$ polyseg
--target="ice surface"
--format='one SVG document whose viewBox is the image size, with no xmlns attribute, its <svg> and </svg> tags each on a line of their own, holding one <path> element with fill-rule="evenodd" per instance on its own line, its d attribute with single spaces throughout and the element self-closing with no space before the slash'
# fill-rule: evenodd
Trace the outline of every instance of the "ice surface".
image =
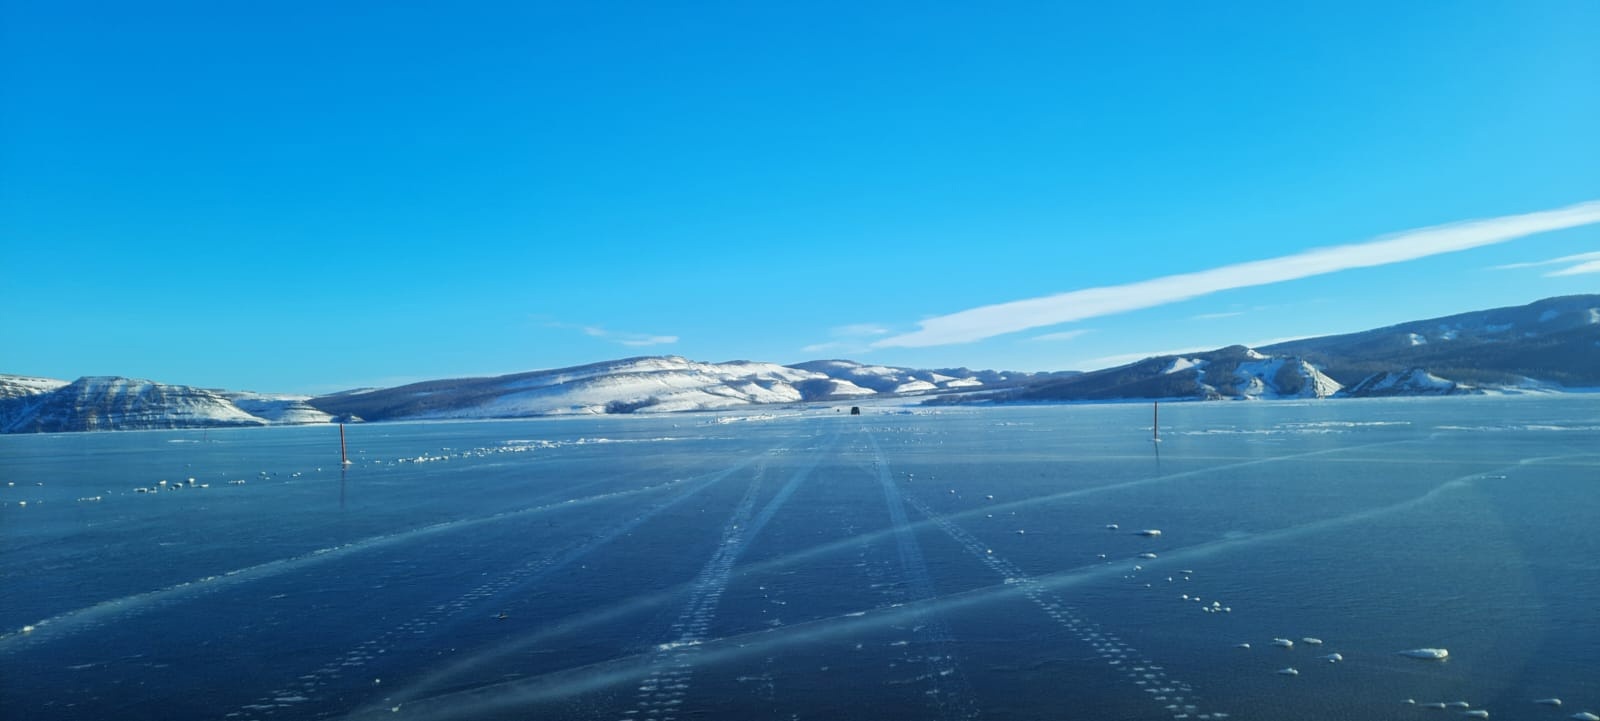
<svg viewBox="0 0 1600 721">
<path fill-rule="evenodd" d="M 250 718 L 424 718 L 767 718 L 775 707 L 810 717 L 1045 718 L 1073 708 L 1075 718 L 1321 718 L 1334 704 L 1347 718 L 1386 718 L 1406 695 L 1444 704 L 1469 689 L 1495 689 L 1479 711 L 1559 692 L 1576 706 L 1592 689 L 1583 656 L 1600 638 L 1592 615 L 1600 590 L 1585 574 L 1596 550 L 1580 529 L 1600 508 L 1588 481 L 1600 466 L 1594 401 L 1482 398 L 1287 404 L 1174 404 L 1174 428 L 1281 432 L 1173 436 L 1157 456 L 1147 444 L 1149 407 L 1004 408 L 946 416 L 774 414 L 757 423 L 710 424 L 663 417 L 352 426 L 362 462 L 341 477 L 325 427 L 211 431 L 211 443 L 168 443 L 188 435 L 153 433 L 74 438 L 10 437 L 0 444 L 0 528 L 7 534 L 0 572 L 27 584 L 0 584 L 0 703 L 29 720 Z M 1320 633 L 1340 654 L 1294 647 L 1248 650 L 1283 629 Z M 1448 638 L 1452 663 L 1412 662 L 1385 652 Z"/>
</svg>

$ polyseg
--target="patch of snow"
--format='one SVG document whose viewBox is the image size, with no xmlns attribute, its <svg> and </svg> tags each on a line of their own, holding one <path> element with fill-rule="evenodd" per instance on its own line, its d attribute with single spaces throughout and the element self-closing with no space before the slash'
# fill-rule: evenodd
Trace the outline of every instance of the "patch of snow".
<svg viewBox="0 0 1600 721">
<path fill-rule="evenodd" d="M 50 392 L 69 385 L 68 381 L 52 379 L 4 374 L 0 374 L 0 399 L 36 395 Z"/>
<path fill-rule="evenodd" d="M 1172 364 L 1166 369 L 1161 372 L 1164 374 L 1171 374 L 1194 368 L 1203 368 L 1207 365 L 1207 361 L 1200 359 L 1180 358 L 1173 359 Z"/>
<path fill-rule="evenodd" d="M 1301 359 L 1279 358 L 1264 358 L 1258 361 L 1239 364 L 1235 372 L 1235 388 L 1242 397 L 1253 399 L 1309 398 L 1329 397 L 1343 388 L 1340 384 Z M 1277 385 L 1286 365 L 1302 380 L 1299 389 L 1288 393 Z"/>
<path fill-rule="evenodd" d="M 265 394 L 245 391 L 243 392 L 218 392 L 241 410 L 254 416 L 275 424 L 302 424 L 327 423 L 333 421 L 333 416 L 308 404 L 309 396 L 286 394 Z"/>
<path fill-rule="evenodd" d="M 1366 396 L 1418 395 L 1441 395 L 1467 393 L 1476 394 L 1483 392 L 1476 387 L 1466 386 L 1432 374 L 1421 368 L 1413 368 L 1403 372 L 1392 372 L 1373 374 L 1355 385 L 1344 389 L 1344 395 L 1359 397 Z"/>
<path fill-rule="evenodd" d="M 1560 316 L 1561 312 L 1554 309 L 1550 309 L 1543 312 L 1538 318 L 1538 322 L 1545 323 L 1550 321 Z"/>
<path fill-rule="evenodd" d="M 826 395 L 831 396 L 865 396 L 876 395 L 877 392 L 867 388 L 863 388 L 847 380 L 835 379 L 831 379 L 828 383 L 828 390 Z"/>
<path fill-rule="evenodd" d="M 6 418 L 0 432 L 126 430 L 170 428 L 266 425 L 266 421 L 244 412 L 227 399 L 211 391 L 187 386 L 178 386 L 120 377 L 85 377 L 47 393 L 30 397 L 28 406 Z"/>
<path fill-rule="evenodd" d="M 892 378 L 902 376 L 904 372 L 900 369 L 881 366 L 871 366 L 861 365 L 855 367 L 853 372 L 860 375 L 877 376 L 885 378 Z"/>
<path fill-rule="evenodd" d="M 934 384 L 921 380 L 913 380 L 896 386 L 892 392 L 897 393 L 909 393 L 933 390 L 937 388 Z"/>
<path fill-rule="evenodd" d="M 1437 339 L 1446 341 L 1455 340 L 1459 337 L 1459 330 L 1452 329 L 1444 332 L 1439 335 Z"/>
<path fill-rule="evenodd" d="M 1427 339 L 1423 336 L 1416 333 L 1408 333 L 1407 335 L 1410 345 L 1414 346 L 1427 344 Z"/>
<path fill-rule="evenodd" d="M 1412 658 L 1428 660 L 1442 660 L 1447 658 L 1449 654 L 1447 649 L 1439 648 L 1419 648 L 1397 652 L 1401 655 Z"/>
</svg>

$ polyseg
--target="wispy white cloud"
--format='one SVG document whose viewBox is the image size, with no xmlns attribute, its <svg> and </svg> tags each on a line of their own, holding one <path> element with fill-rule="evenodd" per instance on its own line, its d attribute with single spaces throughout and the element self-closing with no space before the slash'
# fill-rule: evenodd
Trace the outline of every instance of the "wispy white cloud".
<svg viewBox="0 0 1600 721">
<path fill-rule="evenodd" d="M 885 335 L 891 332 L 886 328 L 878 324 L 862 323 L 840 326 L 831 329 L 831 335 L 835 337 L 868 337 Z"/>
<path fill-rule="evenodd" d="M 679 342 L 679 337 L 674 335 L 644 335 L 640 336 L 619 337 L 614 339 L 617 343 L 626 346 L 635 347 L 673 344 Z"/>
<path fill-rule="evenodd" d="M 585 326 L 555 321 L 544 322 L 545 327 L 568 329 L 577 329 L 587 336 L 630 347 L 642 347 L 677 343 L 680 339 L 675 335 L 660 335 L 614 331 L 598 326 Z"/>
<path fill-rule="evenodd" d="M 1567 265 L 1568 267 L 1544 273 L 1543 277 L 1560 277 L 1596 273 L 1600 273 L 1600 252 L 1589 252 L 1540 261 L 1517 263 L 1493 267 L 1497 270 L 1505 270 L 1547 266 L 1554 265 Z"/>
<path fill-rule="evenodd" d="M 1525 262 L 1494 266 L 1492 270 L 1505 270 L 1520 269 L 1553 265 L 1560 265 L 1572 263 L 1583 263 L 1587 261 L 1600 261 L 1600 252 L 1589 252 L 1539 261 Z"/>
<path fill-rule="evenodd" d="M 1595 260 L 1582 263 L 1563 269 L 1546 273 L 1544 277 L 1556 277 L 1595 273 L 1600 273 L 1600 260 Z"/>
<path fill-rule="evenodd" d="M 1234 311 L 1232 312 L 1223 312 L 1200 314 L 1190 317 L 1194 320 L 1207 320 L 1220 319 L 1244 315 L 1244 311 Z"/>
<path fill-rule="evenodd" d="M 833 340 L 811 344 L 800 348 L 803 353 L 827 353 L 856 354 L 870 352 L 872 347 L 867 343 L 867 339 L 889 334 L 889 329 L 879 324 L 869 323 L 860 323 L 833 327 L 829 331 L 829 335 Z"/>
<path fill-rule="evenodd" d="M 1071 291 L 1053 295 L 978 307 L 921 321 L 918 330 L 875 340 L 873 347 L 925 347 L 971 342 L 1014 332 L 1164 305 L 1231 289 L 1259 286 L 1358 268 L 1380 266 L 1499 243 L 1538 233 L 1600 223 L 1600 200 L 1526 214 L 1471 221 L 1406 231 L 1362 243 L 1314 249 L 1290 255 L 1119 285 Z"/>
<path fill-rule="evenodd" d="M 1050 333 L 1032 337 L 1030 340 L 1037 341 L 1063 341 L 1070 340 L 1091 332 L 1091 329 L 1075 329 L 1072 330 Z"/>
</svg>

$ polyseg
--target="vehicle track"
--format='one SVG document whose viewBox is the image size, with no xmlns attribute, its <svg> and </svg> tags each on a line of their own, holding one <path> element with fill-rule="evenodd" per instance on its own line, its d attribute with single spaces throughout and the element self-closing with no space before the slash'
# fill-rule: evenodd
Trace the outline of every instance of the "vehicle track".
<svg viewBox="0 0 1600 721">
<path fill-rule="evenodd" d="M 717 548 L 690 585 L 688 601 L 669 629 L 669 639 L 658 645 L 648 664 L 649 671 L 638 686 L 634 707 L 623 712 L 619 718 L 625 720 L 676 721 L 691 687 L 696 656 L 705 640 L 739 558 L 767 524 L 811 475 L 820 461 L 835 445 L 839 434 L 834 430 L 827 442 L 808 459 L 755 515 L 751 516 L 765 472 L 765 463 L 759 468 L 744 496 L 724 526 Z"/>
<path fill-rule="evenodd" d="M 471 609 L 486 607 L 489 601 L 539 580 L 578 561 L 590 553 L 616 540 L 657 515 L 692 498 L 736 472 L 748 462 L 688 483 L 676 496 L 656 503 L 594 535 L 570 541 L 555 552 L 517 566 L 448 601 L 434 605 L 405 622 L 361 643 L 313 671 L 300 675 L 290 684 L 271 690 L 255 701 L 227 714 L 225 718 L 264 718 L 274 716 L 278 710 L 322 701 L 327 688 L 344 675 L 356 673 L 394 651 L 423 644 Z M 332 716 L 337 712 L 319 711 L 314 717 Z"/>
<path fill-rule="evenodd" d="M 434 536 L 528 516 L 676 488 L 693 480 L 677 479 L 647 486 L 540 504 L 483 516 L 450 520 L 373 536 L 195 579 L 158 589 L 112 599 L 58 614 L 31 624 L 29 632 L 0 633 L 0 654 L 14 653 L 103 627 L 160 607 L 183 602 L 243 584 L 280 576 L 353 555 L 392 547 Z"/>
<path fill-rule="evenodd" d="M 1016 565 L 994 553 L 992 549 L 958 525 L 941 515 L 913 496 L 906 495 L 906 502 L 914 507 L 971 554 L 1005 579 L 1005 583 L 1019 586 L 1022 595 L 1039 607 L 1053 620 L 1091 647 L 1105 663 L 1124 676 L 1177 719 L 1226 719 L 1226 712 L 1203 711 L 1192 686 L 1169 675 L 1165 668 L 1121 639 L 1115 634 L 1084 618 L 1081 613 Z"/>
<path fill-rule="evenodd" d="M 929 608 L 921 614 L 916 632 L 920 641 L 929 648 L 923 657 L 929 671 L 930 695 L 937 707 L 941 719 L 970 719 L 978 715 L 971 688 L 956 657 L 953 636 L 943 616 L 935 609 Z M 904 500 L 893 480 L 890 468 L 874 435 L 864 425 L 862 429 L 873 454 L 872 469 L 882 490 L 893 528 L 902 572 L 906 581 L 905 601 L 913 602 L 936 598 L 937 594 L 918 540 L 906 514 Z"/>
</svg>

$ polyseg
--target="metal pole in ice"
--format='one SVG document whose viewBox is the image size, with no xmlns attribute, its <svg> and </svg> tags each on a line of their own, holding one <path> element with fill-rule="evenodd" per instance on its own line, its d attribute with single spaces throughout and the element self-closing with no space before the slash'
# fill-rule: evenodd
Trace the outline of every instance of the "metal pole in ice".
<svg viewBox="0 0 1600 721">
<path fill-rule="evenodd" d="M 345 432 L 344 424 L 340 422 L 339 426 L 341 446 L 341 451 L 342 465 L 345 466 L 351 465 L 351 461 L 348 459 Z"/>
</svg>

